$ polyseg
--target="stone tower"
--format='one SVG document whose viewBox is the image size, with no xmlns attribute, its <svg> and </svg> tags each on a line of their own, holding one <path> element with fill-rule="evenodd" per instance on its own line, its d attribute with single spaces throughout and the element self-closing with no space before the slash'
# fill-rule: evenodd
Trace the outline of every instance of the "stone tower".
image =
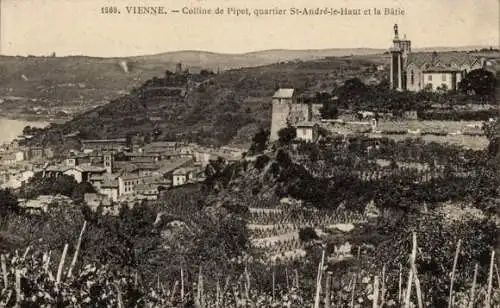
<svg viewBox="0 0 500 308">
<path fill-rule="evenodd" d="M 406 89 L 406 73 L 405 69 L 408 55 L 411 51 L 411 41 L 406 39 L 406 36 L 402 39 L 399 38 L 399 33 L 398 26 L 396 23 L 394 26 L 394 30 L 393 47 L 390 48 L 391 57 L 390 70 L 390 85 L 391 89 L 397 90 L 401 91 Z"/>
<path fill-rule="evenodd" d="M 113 162 L 113 157 L 112 153 L 105 153 L 103 154 L 104 168 L 106 169 L 106 173 L 110 174 L 111 172 L 112 174 Z"/>
<path fill-rule="evenodd" d="M 297 122 L 310 120 L 311 113 L 308 104 L 296 103 L 295 90 L 290 88 L 286 89 L 280 88 L 274 94 L 272 100 L 272 112 L 271 121 L 270 142 L 275 141 L 279 139 L 278 132 L 285 127 L 295 125 Z"/>
</svg>

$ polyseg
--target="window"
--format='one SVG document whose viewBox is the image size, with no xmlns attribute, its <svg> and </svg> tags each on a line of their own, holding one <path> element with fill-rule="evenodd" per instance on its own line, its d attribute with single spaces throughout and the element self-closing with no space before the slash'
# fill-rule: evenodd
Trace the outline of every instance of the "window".
<svg viewBox="0 0 500 308">
<path fill-rule="evenodd" d="M 428 75 L 428 81 L 432 81 L 432 75 Z"/>
<path fill-rule="evenodd" d="M 446 81 L 447 77 L 446 79 L 446 74 L 442 74 L 442 81 Z"/>
<path fill-rule="evenodd" d="M 412 69 L 411 74 L 411 79 L 410 77 L 411 81 L 410 80 L 412 86 L 413 84 L 414 86 L 414 72 Z"/>
</svg>

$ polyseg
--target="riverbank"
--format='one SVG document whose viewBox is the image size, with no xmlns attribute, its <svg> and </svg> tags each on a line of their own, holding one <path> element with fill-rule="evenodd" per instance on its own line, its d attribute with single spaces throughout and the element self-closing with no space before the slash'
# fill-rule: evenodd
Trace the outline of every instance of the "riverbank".
<svg viewBox="0 0 500 308">
<path fill-rule="evenodd" d="M 20 135 L 22 135 L 23 130 L 26 126 L 37 127 L 42 128 L 48 126 L 52 122 L 46 121 L 39 119 L 35 120 L 19 119 L 21 118 L 14 119 L 3 114 L 0 118 L 0 144 L 6 143 L 10 142 L 16 138 Z"/>
</svg>

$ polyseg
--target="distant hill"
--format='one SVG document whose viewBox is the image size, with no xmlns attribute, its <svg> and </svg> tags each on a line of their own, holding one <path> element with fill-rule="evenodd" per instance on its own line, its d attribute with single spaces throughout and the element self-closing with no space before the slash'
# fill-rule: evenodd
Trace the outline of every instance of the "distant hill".
<svg viewBox="0 0 500 308">
<path fill-rule="evenodd" d="M 22 116 L 29 118 L 43 117 L 44 119 L 57 118 L 57 114 L 68 114 L 70 117 L 107 103 L 118 97 L 128 93 L 153 77 L 162 77 L 166 70 L 175 70 L 176 64 L 180 62 L 184 68 L 195 66 L 215 71 L 267 66 L 276 63 L 284 63 L 302 61 L 313 61 L 318 69 L 322 69 L 324 73 L 328 73 L 329 63 L 323 68 L 321 59 L 330 59 L 341 58 L 345 60 L 367 61 L 377 64 L 388 64 L 388 56 L 383 49 L 371 49 L 367 48 L 349 49 L 338 48 L 321 50 L 270 50 L 237 54 L 224 54 L 201 51 L 180 51 L 151 55 L 121 58 L 103 58 L 80 56 L 54 57 L 24 57 L 0 56 L 0 112 L 11 117 Z M 459 50 L 474 49 L 481 49 L 480 46 L 454 48 Z M 423 50 L 442 50 L 451 48 L 427 48 Z"/>
</svg>

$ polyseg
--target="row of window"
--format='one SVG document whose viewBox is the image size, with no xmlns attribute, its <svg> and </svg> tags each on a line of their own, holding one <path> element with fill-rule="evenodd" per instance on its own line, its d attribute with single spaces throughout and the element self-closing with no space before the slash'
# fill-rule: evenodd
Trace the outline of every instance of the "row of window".
<svg viewBox="0 0 500 308">
<path fill-rule="evenodd" d="M 410 76 L 410 81 L 411 85 L 414 85 L 415 81 L 414 73 L 415 72 L 411 71 Z M 448 81 L 447 80 L 447 74 L 441 74 L 441 80 L 444 82 Z M 428 74 L 427 79 L 430 83 L 433 79 L 432 78 L 433 76 Z"/>
</svg>

